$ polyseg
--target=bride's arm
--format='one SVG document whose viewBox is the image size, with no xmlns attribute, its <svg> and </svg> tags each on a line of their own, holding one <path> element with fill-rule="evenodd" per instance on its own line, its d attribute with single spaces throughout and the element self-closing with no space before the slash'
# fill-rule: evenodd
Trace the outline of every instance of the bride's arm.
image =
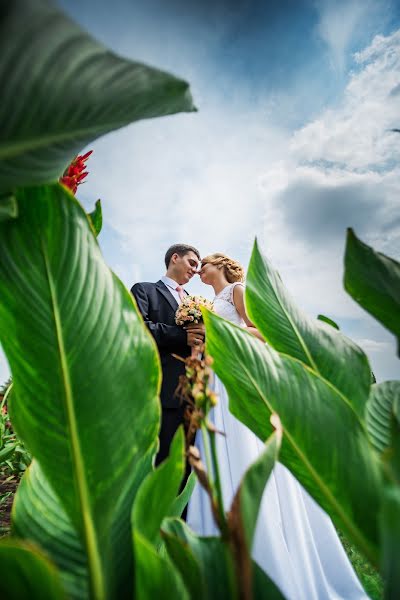
<svg viewBox="0 0 400 600">
<path fill-rule="evenodd" d="M 262 335 L 250 320 L 246 312 L 244 301 L 244 285 L 236 285 L 233 290 L 233 301 L 236 309 L 240 316 L 244 321 L 246 325 L 247 330 L 255 336 L 262 341 L 265 341 Z"/>
</svg>

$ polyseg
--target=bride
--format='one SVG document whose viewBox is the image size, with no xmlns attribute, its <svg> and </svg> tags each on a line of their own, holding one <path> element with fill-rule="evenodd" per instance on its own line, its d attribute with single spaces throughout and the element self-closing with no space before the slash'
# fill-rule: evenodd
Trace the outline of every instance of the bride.
<svg viewBox="0 0 400 600">
<path fill-rule="evenodd" d="M 260 508 L 252 552 L 253 558 L 274 581 L 289 600 L 324 600 L 339 599 L 354 600 L 367 599 L 341 544 L 330 518 L 315 502 L 285 467 L 277 462 L 268 481 Z M 262 452 L 264 445 L 253 433 L 229 412 L 227 393 L 221 381 L 215 376 L 214 388 L 219 400 L 210 415 L 217 429 L 224 432 L 226 436 L 217 436 L 217 449 L 225 511 L 229 508 L 235 492 L 246 469 Z M 262 336 L 250 321 L 245 311 L 244 298 L 244 271 L 240 264 L 223 254 L 217 253 L 202 259 L 200 274 L 202 282 L 212 286 L 215 290 L 214 311 L 224 318 L 247 329 L 261 340 Z M 194 531 L 203 536 L 218 535 L 218 530 L 213 520 L 208 495 L 197 482 L 188 507 L 187 523 Z M 204 457 L 200 430 L 197 432 L 196 445 Z"/>
</svg>

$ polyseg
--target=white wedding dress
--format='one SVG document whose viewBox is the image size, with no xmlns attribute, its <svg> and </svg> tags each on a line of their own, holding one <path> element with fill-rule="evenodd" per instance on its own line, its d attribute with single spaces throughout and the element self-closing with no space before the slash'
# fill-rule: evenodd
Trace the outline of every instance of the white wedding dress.
<svg viewBox="0 0 400 600">
<path fill-rule="evenodd" d="M 315 502 L 294 477 L 283 465 L 277 463 L 268 481 L 260 508 L 252 551 L 253 558 L 280 588 L 286 598 L 290 600 L 359 600 L 368 598 L 356 576 L 329 517 Z M 229 412 L 227 393 L 221 381 L 216 376 L 214 386 L 219 401 L 210 416 L 217 429 L 223 431 L 227 436 L 217 435 L 217 450 L 225 508 L 229 509 L 234 494 L 246 469 L 262 452 L 264 445 L 253 433 Z M 197 534 L 205 536 L 218 535 L 218 531 L 214 523 L 207 494 L 197 482 L 188 507 L 187 523 Z M 216 313 L 238 325 L 244 325 L 233 303 L 234 283 L 221 290 L 214 300 L 214 309 Z M 201 431 L 197 432 L 196 445 L 204 459 Z"/>
</svg>

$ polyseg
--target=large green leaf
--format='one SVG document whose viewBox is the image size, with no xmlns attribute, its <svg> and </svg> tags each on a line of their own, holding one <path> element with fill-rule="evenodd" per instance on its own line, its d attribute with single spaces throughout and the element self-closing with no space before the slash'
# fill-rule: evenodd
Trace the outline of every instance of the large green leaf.
<svg viewBox="0 0 400 600">
<path fill-rule="evenodd" d="M 393 424 L 393 418 L 400 424 L 400 381 L 393 380 L 372 385 L 369 399 L 367 405 L 366 423 L 373 445 L 379 453 L 382 453 L 390 448 L 392 444 Z"/>
<path fill-rule="evenodd" d="M 102 228 L 102 212 L 101 203 L 100 199 L 98 199 L 95 204 L 95 210 L 90 213 L 88 213 L 89 220 L 95 233 L 96 237 L 98 236 Z"/>
<path fill-rule="evenodd" d="M 231 544 L 236 565 L 237 581 L 243 598 L 260 598 L 260 588 L 265 584 L 265 590 L 261 597 L 268 597 L 271 592 L 273 598 L 283 598 L 282 594 L 268 577 L 251 559 L 251 550 L 258 517 L 259 510 L 266 484 L 277 460 L 282 438 L 282 428 L 278 415 L 274 414 L 271 418 L 271 422 L 275 428 L 275 432 L 267 440 L 264 450 L 254 463 L 247 469 L 236 492 L 228 518 L 230 533 Z"/>
<path fill-rule="evenodd" d="M 331 325 L 334 329 L 338 330 L 340 329 L 337 323 L 330 318 L 322 314 L 317 315 L 317 319 L 326 323 L 329 325 Z"/>
<path fill-rule="evenodd" d="M 278 457 L 282 436 L 282 430 L 278 415 L 272 417 L 276 430 L 269 438 L 266 443 L 264 450 L 253 464 L 251 464 L 244 474 L 234 498 L 231 509 L 229 520 L 231 525 L 233 525 L 237 532 L 237 537 L 244 551 L 249 555 L 251 550 L 260 506 L 266 484 Z"/>
<path fill-rule="evenodd" d="M 251 319 L 269 344 L 280 352 L 299 360 L 333 385 L 346 399 L 363 418 L 368 396 L 371 378 L 371 373 L 367 358 L 361 349 L 339 331 L 320 320 L 310 318 L 297 307 L 284 286 L 278 273 L 261 253 L 255 241 L 248 272 L 246 291 L 246 305 Z M 348 377 L 350 371 L 353 377 Z"/>
<path fill-rule="evenodd" d="M 0 222 L 15 218 L 17 217 L 18 213 L 18 208 L 15 196 L 12 194 L 4 194 L 0 196 Z"/>
<path fill-rule="evenodd" d="M 380 518 L 382 539 L 382 561 L 381 570 L 385 585 L 385 592 L 384 596 L 385 600 L 397 600 L 399 596 L 400 584 L 400 555 L 399 551 L 400 543 L 400 489 L 398 486 L 386 489 Z"/>
<path fill-rule="evenodd" d="M 175 499 L 169 510 L 169 516 L 172 517 L 181 517 L 181 516 L 191 497 L 193 491 L 195 487 L 197 479 L 195 472 L 192 472 L 189 477 L 183 490 Z"/>
<path fill-rule="evenodd" d="M 170 561 L 159 554 L 151 543 L 138 531 L 134 531 L 135 563 L 135 597 L 139 600 L 169 600 L 172 598 L 182 600 L 189 600 L 189 595 L 179 572 Z"/>
<path fill-rule="evenodd" d="M 59 569 L 61 580 L 69 598 L 79 600 L 88 597 L 88 577 L 86 553 L 79 537 L 63 507 L 61 502 L 52 489 L 45 477 L 38 463 L 34 460 L 25 473 L 17 490 L 12 511 L 12 534 L 43 547 L 50 556 Z M 132 560 L 132 555 L 129 551 L 130 537 L 130 529 L 126 528 L 126 536 L 129 540 L 126 545 L 127 549 L 119 559 L 114 576 L 116 588 L 120 590 L 115 596 L 123 595 L 131 582 L 131 573 L 129 573 L 127 585 L 125 571 Z M 144 457 L 135 463 L 136 484 L 131 491 L 132 496 L 150 469 L 154 451 L 153 447 Z"/>
<path fill-rule="evenodd" d="M 206 579 L 204 579 L 200 565 L 194 555 L 186 541 L 169 532 L 169 519 L 164 522 L 165 529 L 161 530 L 164 539 L 166 548 L 171 561 L 179 571 L 187 589 L 191 600 L 201 600 L 207 597 L 207 588 Z"/>
<path fill-rule="evenodd" d="M 38 461 L 48 481 L 61 502 L 86 552 L 91 589 L 94 597 L 103 598 L 115 588 L 114 575 L 132 554 L 129 530 L 130 510 L 138 479 L 134 466 L 154 447 L 159 423 L 159 364 L 155 344 L 140 318 L 130 294 L 105 264 L 85 213 L 74 197 L 62 185 L 20 189 L 17 194 L 19 217 L 0 226 L 0 336 L 14 379 L 14 390 L 10 411 L 14 426 L 32 454 Z"/>
<path fill-rule="evenodd" d="M 197 537 L 186 524 L 175 519 L 166 519 L 163 524 L 163 535 L 167 549 L 172 561 L 179 570 L 189 592 L 191 600 L 234 600 L 242 597 L 238 583 L 242 575 L 241 571 L 234 568 L 234 565 L 229 544 L 216 537 Z M 251 561 L 253 591 L 251 597 L 255 600 L 283 600 L 283 596 L 277 587 L 255 562 Z"/>
<path fill-rule="evenodd" d="M 60 501 L 47 481 L 38 463 L 34 460 L 26 471 L 18 488 L 13 506 L 12 517 L 12 533 L 16 536 L 44 547 L 59 569 L 59 573 L 68 597 L 78 600 L 88 597 L 88 578 L 86 554 L 80 539 Z"/>
<path fill-rule="evenodd" d="M 64 600 L 65 597 L 58 573 L 54 567 L 44 555 L 33 545 L 24 543 L 11 539 L 0 540 L 0 597 L 5 600 L 23 600 L 28 598 L 34 600 Z"/>
<path fill-rule="evenodd" d="M 169 456 L 152 472 L 148 474 L 136 495 L 132 511 L 132 523 L 133 537 L 135 585 L 136 597 L 145 600 L 151 600 L 155 596 L 167 599 L 172 597 L 181 598 L 187 598 L 187 593 L 179 572 L 167 557 L 161 555 L 158 551 L 161 545 L 160 527 L 164 518 L 169 515 L 176 499 L 185 469 L 185 444 L 183 427 L 179 427 L 171 445 Z"/>
<path fill-rule="evenodd" d="M 132 512 L 132 528 L 137 531 L 154 546 L 158 546 L 161 541 L 160 532 L 161 523 L 165 517 L 170 516 L 170 511 L 178 494 L 185 468 L 185 452 L 183 427 L 179 427 L 175 435 L 170 448 L 169 456 L 153 472 L 149 473 L 141 485 L 134 502 Z"/>
<path fill-rule="evenodd" d="M 357 238 L 352 229 L 349 229 L 347 235 L 345 258 L 345 266 L 344 285 L 346 290 L 358 304 L 371 314 L 396 336 L 400 353 L 400 263 L 370 247 Z"/>
<path fill-rule="evenodd" d="M 194 573 L 198 578 L 198 593 L 192 597 L 207 600 L 235 600 L 238 596 L 238 591 L 235 585 L 234 568 L 233 561 L 228 547 L 220 538 L 212 537 L 205 538 L 196 536 L 183 521 L 176 519 L 166 519 L 163 523 L 163 536 L 167 549 L 172 561 L 180 572 L 189 590 L 194 586 Z"/>
<path fill-rule="evenodd" d="M 309 492 L 348 534 L 372 561 L 377 562 L 377 546 L 378 538 L 376 516 L 379 509 L 381 476 L 377 457 L 371 451 L 366 431 L 353 409 L 340 392 L 322 377 L 296 359 L 278 353 L 244 330 L 208 311 L 204 315 L 207 332 L 207 351 L 214 359 L 213 367 L 225 385 L 229 395 L 231 412 L 264 440 L 271 434 L 270 415 L 278 411 L 283 426 L 284 438 L 280 455 L 280 459 L 293 473 Z"/>
<path fill-rule="evenodd" d="M 73 157 L 91 141 L 104 134 L 137 120 L 180 112 L 194 110 L 187 83 L 164 72 L 117 56 L 95 40 L 66 16 L 49 0 L 3 0 L 0 10 L 0 121 L 1 125 L 0 160 L 0 190 L 8 190 L 17 185 L 27 185 L 57 180 Z"/>
<path fill-rule="evenodd" d="M 253 596 L 254 600 L 284 600 L 285 598 L 282 593 L 276 585 L 259 566 L 256 562 L 252 561 L 253 579 Z"/>
</svg>

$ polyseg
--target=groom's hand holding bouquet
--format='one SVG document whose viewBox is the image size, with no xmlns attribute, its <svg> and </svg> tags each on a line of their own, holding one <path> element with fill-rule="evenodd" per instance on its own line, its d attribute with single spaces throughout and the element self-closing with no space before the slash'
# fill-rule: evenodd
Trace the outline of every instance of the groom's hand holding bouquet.
<svg viewBox="0 0 400 600">
<path fill-rule="evenodd" d="M 194 358 L 201 352 L 205 336 L 205 330 L 202 317 L 201 307 L 204 306 L 210 310 L 213 310 L 213 303 L 201 296 L 194 296 L 188 295 L 183 299 L 176 312 L 175 318 L 176 324 L 182 326 L 187 330 L 188 340 L 188 344 L 192 349 L 191 357 Z"/>
</svg>

